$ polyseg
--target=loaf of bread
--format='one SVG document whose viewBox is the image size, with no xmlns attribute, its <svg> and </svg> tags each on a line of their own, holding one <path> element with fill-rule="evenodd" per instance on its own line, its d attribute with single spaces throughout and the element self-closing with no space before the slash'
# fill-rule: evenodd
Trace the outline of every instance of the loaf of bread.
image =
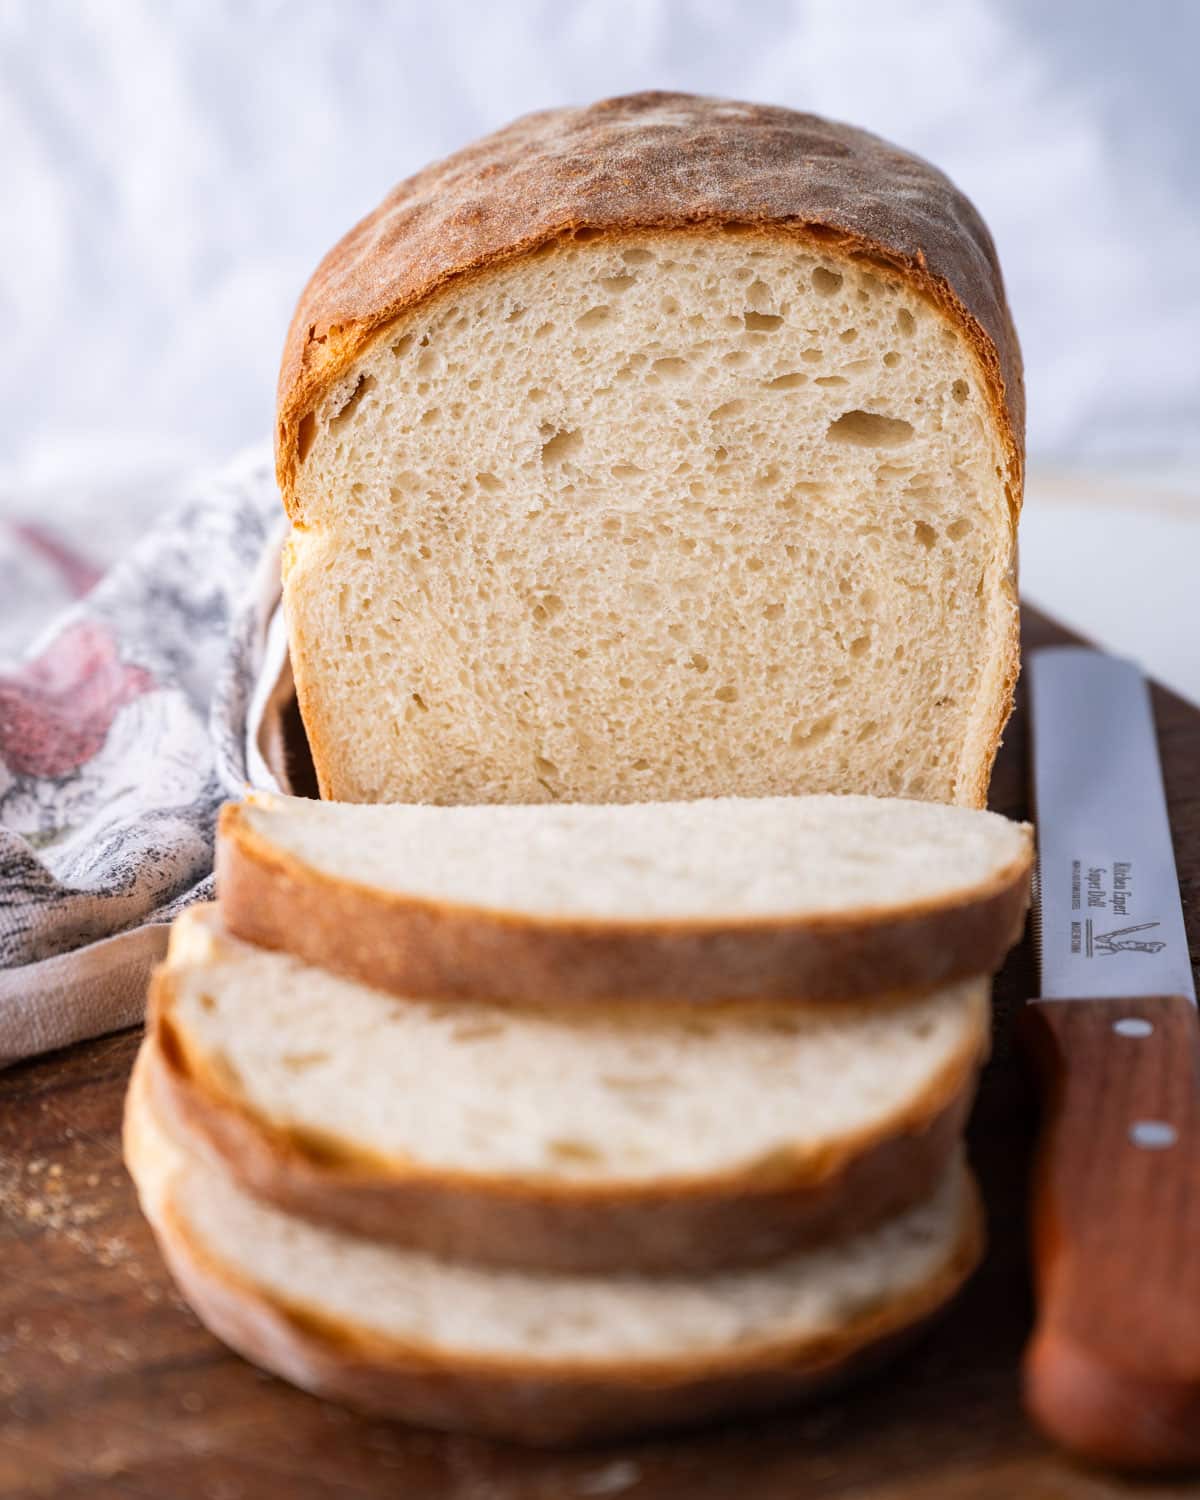
<svg viewBox="0 0 1200 1500">
<path fill-rule="evenodd" d="M 454 1259 L 548 1270 L 695 1272 L 761 1262 L 861 1231 L 929 1196 L 956 1149 L 989 1037 L 988 981 L 966 981 L 902 1003 L 846 1003 L 823 1008 L 733 1003 L 690 1014 L 678 1006 L 533 1008 L 395 998 L 227 936 L 213 908 L 193 908 L 175 922 L 167 965 L 154 982 L 148 1074 L 158 1111 L 196 1151 L 216 1160 L 253 1195 L 316 1222 Z"/>
<path fill-rule="evenodd" d="M 258 795 L 221 812 L 216 887 L 224 919 L 232 933 L 405 996 L 537 1002 L 682 1002 L 750 1000 L 805 1002 L 921 990 L 994 971 L 1019 935 L 1028 902 L 1032 844 L 1030 828 L 990 812 L 902 799 L 836 796 L 600 805 L 360 806 Z"/>
<path fill-rule="evenodd" d="M 148 1101 L 145 1075 L 139 1062 L 126 1105 L 125 1153 L 143 1207 L 176 1280 L 193 1308 L 213 1332 L 246 1357 L 309 1390 L 403 1420 L 541 1443 L 576 1441 L 660 1426 L 697 1424 L 715 1415 L 772 1406 L 829 1384 L 884 1353 L 945 1305 L 978 1260 L 983 1234 L 975 1189 L 957 1158 L 926 1202 L 840 1244 L 801 1251 L 763 1267 L 703 1276 L 672 1277 L 551 1275 L 457 1264 L 317 1227 L 250 1198 L 222 1165 L 192 1155 L 173 1138 Z"/>
<path fill-rule="evenodd" d="M 293 527 L 285 558 L 285 603 L 299 700 L 324 797 L 355 801 L 595 801 L 852 791 L 982 805 L 1017 671 L 1016 523 L 1023 487 L 1023 394 L 1020 358 L 992 242 L 974 207 L 936 169 L 862 131 L 784 109 L 653 92 L 529 116 L 402 183 L 327 256 L 302 295 L 287 341 L 278 393 L 277 474 Z"/>
</svg>

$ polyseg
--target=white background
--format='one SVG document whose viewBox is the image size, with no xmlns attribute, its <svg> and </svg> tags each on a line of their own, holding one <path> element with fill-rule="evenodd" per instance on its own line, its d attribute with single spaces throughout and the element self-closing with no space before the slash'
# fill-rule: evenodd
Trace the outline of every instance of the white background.
<svg viewBox="0 0 1200 1500">
<path fill-rule="evenodd" d="M 1032 475 L 1022 545 L 1025 591 L 1200 697 L 1200 132 L 1200 4 L 1176 0 L 512 0 L 409 4 L 367 0 L 0 0 L 0 302 L 6 347 L 0 365 L 0 515 L 35 514 L 111 558 L 162 501 L 159 481 L 270 438 L 277 357 L 296 294 L 321 254 L 403 174 L 527 110 L 649 87 L 675 87 L 781 103 L 854 120 L 939 163 L 979 205 L 997 240 L 1027 361 Z"/>
</svg>

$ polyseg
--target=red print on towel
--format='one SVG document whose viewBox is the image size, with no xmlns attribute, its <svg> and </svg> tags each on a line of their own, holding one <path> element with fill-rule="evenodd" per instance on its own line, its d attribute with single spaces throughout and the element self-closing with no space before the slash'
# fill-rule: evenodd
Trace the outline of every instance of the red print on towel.
<svg viewBox="0 0 1200 1500">
<path fill-rule="evenodd" d="M 85 621 L 64 630 L 40 655 L 9 676 L 0 674 L 0 757 L 14 774 L 48 778 L 61 777 L 85 764 L 101 749 L 120 707 L 156 687 L 153 677 L 145 669 L 121 663 L 113 637 L 98 623 Z"/>
</svg>

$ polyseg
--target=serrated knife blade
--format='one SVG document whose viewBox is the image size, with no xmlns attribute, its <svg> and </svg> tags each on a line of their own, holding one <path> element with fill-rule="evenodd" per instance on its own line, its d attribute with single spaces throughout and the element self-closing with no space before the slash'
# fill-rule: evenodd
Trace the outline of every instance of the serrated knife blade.
<svg viewBox="0 0 1200 1500">
<path fill-rule="evenodd" d="M 1029 661 L 1034 804 L 1038 825 L 1038 854 L 1034 901 L 1034 925 L 1042 998 L 1123 996 L 1141 994 L 1185 994 L 1195 1003 L 1196 997 L 1147 681 L 1135 664 L 1085 648 L 1061 647 L 1035 651 Z"/>
<path fill-rule="evenodd" d="M 1038 846 L 1033 914 L 1041 993 L 1023 1008 L 1022 1029 L 1039 1073 L 1044 1107 L 1032 1185 L 1032 1242 L 1037 1319 L 1022 1367 L 1026 1407 L 1048 1434 L 1083 1457 L 1124 1467 L 1200 1467 L 1200 1044 L 1194 983 L 1148 687 L 1136 666 L 1085 648 L 1047 648 L 1028 659 L 1032 742 L 1031 764 Z"/>
</svg>

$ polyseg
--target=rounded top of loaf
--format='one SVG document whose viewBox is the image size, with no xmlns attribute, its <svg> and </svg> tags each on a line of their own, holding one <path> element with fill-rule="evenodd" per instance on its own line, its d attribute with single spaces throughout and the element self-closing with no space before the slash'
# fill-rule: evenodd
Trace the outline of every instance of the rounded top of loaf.
<svg viewBox="0 0 1200 1500">
<path fill-rule="evenodd" d="M 444 284 L 565 237 L 579 238 L 647 229 L 722 228 L 792 234 L 893 271 L 937 305 L 965 334 L 981 362 L 993 411 L 1008 452 L 1010 500 L 1019 504 L 1023 465 L 1024 395 L 1020 352 L 992 239 L 974 206 L 940 171 L 866 131 L 786 108 L 666 92 L 643 92 L 577 108 L 546 110 L 528 115 L 403 181 L 326 255 L 301 295 L 285 344 L 279 384 L 276 454 L 280 488 L 290 506 L 304 419 L 383 327 Z"/>
</svg>

